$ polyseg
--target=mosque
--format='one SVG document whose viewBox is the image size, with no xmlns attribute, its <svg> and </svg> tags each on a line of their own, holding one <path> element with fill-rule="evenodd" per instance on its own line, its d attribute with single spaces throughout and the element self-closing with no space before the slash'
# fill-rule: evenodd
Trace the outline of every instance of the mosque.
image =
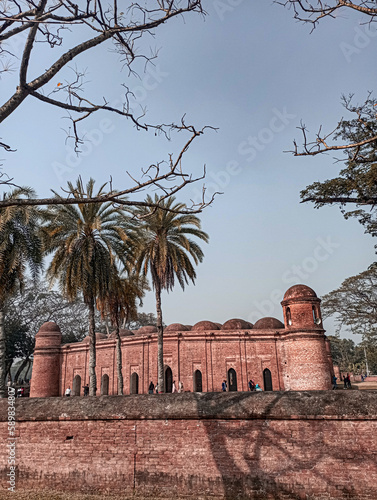
<svg viewBox="0 0 377 500">
<path fill-rule="evenodd" d="M 185 391 L 198 392 L 208 392 L 221 391 L 222 382 L 226 379 L 228 391 L 247 391 L 250 378 L 266 391 L 311 390 L 330 390 L 333 368 L 330 347 L 323 328 L 319 299 L 314 291 L 306 285 L 299 284 L 288 289 L 281 303 L 283 310 L 284 324 L 276 318 L 266 317 L 258 320 L 254 325 L 241 319 L 231 319 L 222 324 L 206 321 L 201 321 L 192 326 L 175 323 L 164 328 L 164 367 L 166 392 L 172 392 L 172 383 L 182 382 Z M 71 387 L 73 396 L 82 395 L 84 385 L 89 383 L 89 337 L 80 342 L 61 345 L 61 332 L 57 324 L 49 322 L 42 325 L 36 336 L 36 343 L 31 384 L 31 397 L 43 397 L 62 396 L 67 387 Z M 120 330 L 121 340 L 124 387 L 124 394 L 147 394 L 150 381 L 157 382 L 157 330 L 155 326 L 145 326 L 136 331 Z M 101 395 L 117 394 L 116 340 L 114 331 L 110 336 L 96 333 L 96 367 L 98 390 Z"/>
</svg>

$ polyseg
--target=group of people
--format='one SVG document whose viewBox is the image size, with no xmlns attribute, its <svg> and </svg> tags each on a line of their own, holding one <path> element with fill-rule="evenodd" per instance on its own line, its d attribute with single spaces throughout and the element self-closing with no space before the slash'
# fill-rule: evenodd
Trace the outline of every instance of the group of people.
<svg viewBox="0 0 377 500">
<path fill-rule="evenodd" d="M 175 380 L 173 380 L 172 387 L 172 393 L 180 393 L 184 392 L 184 387 L 182 382 L 180 380 L 178 383 L 178 388 L 177 388 Z M 154 392 L 157 394 L 159 393 L 158 386 L 158 384 L 154 385 L 153 381 L 151 381 L 149 385 L 148 392 L 149 394 L 153 394 Z"/>
<path fill-rule="evenodd" d="M 85 396 L 89 396 L 89 385 L 87 384 L 83 386 L 83 395 Z M 70 397 L 72 392 L 70 387 L 69 385 L 65 392 L 65 396 L 68 397 Z"/>
<path fill-rule="evenodd" d="M 253 391 L 260 392 L 264 390 L 260 387 L 258 383 L 255 383 L 251 378 L 248 383 L 248 387 L 249 391 Z"/>
<path fill-rule="evenodd" d="M 259 386 L 259 384 L 258 383 L 254 383 L 254 381 L 250 379 L 248 383 L 248 387 L 249 391 L 253 391 L 260 392 L 264 390 Z M 228 387 L 227 384 L 226 380 L 223 380 L 222 385 L 222 391 L 225 392 L 226 392 Z"/>
<path fill-rule="evenodd" d="M 343 377 L 344 387 L 344 389 L 349 389 L 347 388 L 351 389 L 351 385 L 350 376 L 348 372 L 347 375 Z"/>
<path fill-rule="evenodd" d="M 351 389 L 351 386 L 350 375 L 348 372 L 347 375 L 343 375 L 344 389 Z M 337 389 L 337 378 L 334 373 L 332 380 L 332 388 L 333 390 Z M 342 381 L 342 374 L 341 376 L 340 375 Z"/>
</svg>

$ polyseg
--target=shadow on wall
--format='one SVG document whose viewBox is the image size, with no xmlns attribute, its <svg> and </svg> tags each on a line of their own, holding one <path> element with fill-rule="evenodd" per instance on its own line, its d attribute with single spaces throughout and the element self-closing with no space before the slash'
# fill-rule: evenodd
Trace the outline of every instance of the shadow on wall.
<svg viewBox="0 0 377 500">
<path fill-rule="evenodd" d="M 355 471 L 355 458 L 361 450 L 354 450 L 351 436 L 348 449 L 340 448 L 337 442 L 338 428 L 342 425 L 342 421 L 328 421 L 325 431 L 317 432 L 312 420 L 299 420 L 287 422 L 283 420 L 268 420 L 268 416 L 285 393 L 279 392 L 266 408 L 266 419 L 244 420 L 237 425 L 228 425 L 231 420 L 203 420 L 214 461 L 221 477 L 225 500 L 230 500 L 251 498 L 263 500 L 288 499 L 311 499 L 318 498 L 318 494 L 330 494 L 330 498 L 344 498 L 356 500 L 360 498 L 347 476 L 348 464 Z M 216 413 L 221 413 L 237 405 L 242 405 L 242 401 L 251 396 L 247 393 L 238 393 L 234 398 L 218 402 L 211 409 Z M 205 396 L 195 395 L 199 416 L 209 407 Z M 375 468 L 376 466 L 371 457 L 362 457 L 359 468 L 364 468 L 368 465 Z M 338 470 L 344 468 L 344 476 L 339 480 L 339 474 L 333 474 L 334 466 Z M 250 440 L 245 442 L 244 435 L 250 435 Z M 255 397 L 264 397 L 255 393 Z M 339 484 L 343 481 L 348 484 Z"/>
</svg>

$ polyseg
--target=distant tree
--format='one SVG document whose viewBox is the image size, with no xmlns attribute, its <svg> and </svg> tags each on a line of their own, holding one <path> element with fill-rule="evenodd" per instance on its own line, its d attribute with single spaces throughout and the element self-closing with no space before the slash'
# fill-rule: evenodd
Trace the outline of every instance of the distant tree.
<svg viewBox="0 0 377 500">
<path fill-rule="evenodd" d="M 366 341 L 364 341 L 355 347 L 355 353 L 360 367 L 360 371 L 365 373 L 369 370 L 369 374 L 377 374 L 377 339 L 369 339 Z"/>
<path fill-rule="evenodd" d="M 127 322 L 123 321 L 123 327 L 132 330 L 136 330 L 144 326 L 156 326 L 157 328 L 157 319 L 155 314 L 153 313 L 148 313 L 138 312 L 136 319 Z M 163 322 L 163 327 L 167 326 Z"/>
<path fill-rule="evenodd" d="M 137 318 L 137 302 L 141 300 L 144 295 L 147 288 L 147 284 L 145 279 L 141 279 L 137 276 L 130 276 L 127 278 L 121 278 L 118 271 L 115 267 L 112 274 L 109 288 L 105 296 L 100 297 L 97 301 L 97 308 L 101 311 L 102 315 L 108 317 L 115 328 L 116 344 L 117 369 L 118 387 L 118 395 L 123 395 L 122 353 L 121 348 L 120 326 L 122 321 L 128 322 Z"/>
<path fill-rule="evenodd" d="M 27 267 L 35 281 L 38 277 L 42 268 L 42 245 L 39 235 L 39 210 L 31 207 L 8 207 L 0 210 L 0 397 L 6 397 L 5 379 L 6 375 L 6 336 L 4 326 L 4 313 L 7 299 L 23 287 Z M 23 198 L 33 196 L 34 192 L 28 188 L 18 188 L 3 197 Z"/>
<path fill-rule="evenodd" d="M 11 381 L 11 369 L 14 362 L 17 358 L 22 358 L 26 361 L 22 365 L 22 369 L 27 366 L 34 349 L 34 339 L 29 334 L 27 326 L 23 324 L 17 319 L 12 318 L 7 315 L 5 315 L 4 327 L 6 340 L 6 366 L 5 370 L 6 374 Z M 16 374 L 18 374 L 18 370 Z"/>
<path fill-rule="evenodd" d="M 37 285 L 30 279 L 26 277 L 23 293 L 18 292 L 7 300 L 6 309 L 6 315 L 13 320 L 17 321 L 21 324 L 26 325 L 30 335 L 34 337 L 43 323 L 50 321 L 57 323 L 62 331 L 62 343 L 81 341 L 88 333 L 88 309 L 82 299 L 78 298 L 72 302 L 65 299 L 61 293 L 55 290 L 50 290 L 42 278 Z"/>
<path fill-rule="evenodd" d="M 156 193 L 154 201 L 148 194 L 146 200 L 148 204 L 153 203 L 163 208 L 151 209 L 141 207 L 133 211 L 137 219 L 136 231 L 139 245 L 135 251 L 137 273 L 141 272 L 146 276 L 150 274 L 155 295 L 156 303 L 158 342 L 158 382 L 159 392 L 165 391 L 163 359 L 163 325 L 161 301 L 161 294 L 162 290 L 172 291 L 176 278 L 183 290 L 189 280 L 195 282 L 196 274 L 193 263 L 197 264 L 203 260 L 204 255 L 202 250 L 192 237 L 208 242 L 209 238 L 207 234 L 201 230 L 201 224 L 199 218 L 194 215 L 183 215 L 178 213 L 186 207 L 183 203 L 175 203 L 175 198 L 171 197 L 161 202 Z M 165 210 L 171 208 L 174 212 Z"/>
<path fill-rule="evenodd" d="M 356 345 L 353 340 L 349 339 L 341 338 L 338 336 L 327 336 L 330 341 L 332 357 L 334 364 L 338 366 L 342 372 L 352 372 L 355 374 L 367 373 L 368 369 L 370 373 L 377 373 L 377 341 L 368 340 Z"/>
<path fill-rule="evenodd" d="M 336 331 L 338 335 L 343 327 L 355 334 L 361 334 L 365 340 L 372 339 L 377 339 L 377 266 L 373 265 L 372 267 L 358 275 L 348 278 L 343 282 L 339 288 L 322 297 L 322 310 L 324 317 L 334 316 L 336 323 Z"/>
<path fill-rule="evenodd" d="M 89 312 L 89 349 L 90 357 L 89 361 L 90 395 L 94 396 L 96 392 L 96 357 L 95 312 L 96 300 L 104 298 L 109 290 L 114 263 L 118 259 L 123 262 L 125 258 L 125 247 L 123 243 L 127 238 L 125 227 L 125 214 L 120 220 L 120 211 L 109 203 L 81 203 L 77 206 L 71 205 L 61 205 L 51 206 L 44 214 L 45 220 L 44 229 L 46 236 L 46 248 L 53 257 L 48 269 L 48 275 L 52 282 L 57 281 L 64 296 L 69 300 L 73 301 L 81 294 Z M 74 186 L 68 182 L 69 189 L 77 198 L 94 197 L 100 197 L 104 189 L 104 184 L 95 195 L 94 188 L 95 181 L 91 178 L 85 188 L 80 178 Z"/>
<path fill-rule="evenodd" d="M 355 344 L 353 340 L 349 339 L 343 339 L 338 336 L 329 336 L 327 337 L 330 341 L 331 351 L 334 364 L 338 365 L 342 372 L 353 372 L 355 363 Z"/>
</svg>

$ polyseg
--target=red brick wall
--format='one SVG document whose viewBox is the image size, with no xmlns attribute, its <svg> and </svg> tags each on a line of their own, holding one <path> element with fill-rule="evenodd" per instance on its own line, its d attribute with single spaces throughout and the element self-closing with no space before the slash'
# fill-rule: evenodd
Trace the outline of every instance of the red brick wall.
<svg viewBox="0 0 377 500">
<path fill-rule="evenodd" d="M 317 392 L 187 394 L 119 397 L 26 399 L 17 401 L 17 477 L 16 486 L 18 490 L 38 489 L 104 491 L 157 498 L 177 498 L 181 495 L 191 499 L 218 498 L 232 500 L 236 498 L 263 499 L 341 499 L 374 500 L 377 496 L 377 393 L 362 391 L 321 391 Z M 7 489 L 6 448 L 0 448 L 0 488 Z M 6 401 L 0 402 L 0 440 L 7 440 Z"/>
<path fill-rule="evenodd" d="M 250 330 L 250 332 L 241 331 L 189 332 L 166 333 L 164 340 L 164 364 L 170 367 L 177 385 L 180 379 L 183 383 L 186 391 L 194 391 L 193 375 L 196 369 L 202 372 L 203 392 L 220 391 L 223 379 L 227 379 L 228 370 L 232 368 L 236 371 L 238 391 L 248 391 L 248 380 L 252 379 L 263 388 L 263 372 L 267 367 L 271 372 L 273 390 L 319 390 L 331 388 L 331 371 L 323 332 L 312 331 L 283 330 L 277 335 L 275 331 L 261 330 Z M 81 376 L 81 395 L 83 385 L 89 382 L 89 348 L 87 342 L 65 345 L 60 348 L 60 357 L 56 358 L 56 348 L 51 350 L 51 357 L 36 350 L 32 379 L 32 397 L 48 396 L 45 387 L 49 387 L 58 380 L 59 387 L 52 395 L 62 395 L 68 386 L 72 388 L 75 375 Z M 150 381 L 157 382 L 157 334 L 143 336 L 127 337 L 122 338 L 122 346 L 124 393 L 130 395 L 131 375 L 135 371 L 139 377 L 139 393 L 147 393 Z M 104 339 L 96 342 L 96 366 L 98 394 L 101 388 L 101 377 L 106 373 L 109 377 L 109 394 L 117 394 L 117 381 L 115 343 L 115 339 Z M 42 393 L 38 388 L 42 383 Z"/>
</svg>

